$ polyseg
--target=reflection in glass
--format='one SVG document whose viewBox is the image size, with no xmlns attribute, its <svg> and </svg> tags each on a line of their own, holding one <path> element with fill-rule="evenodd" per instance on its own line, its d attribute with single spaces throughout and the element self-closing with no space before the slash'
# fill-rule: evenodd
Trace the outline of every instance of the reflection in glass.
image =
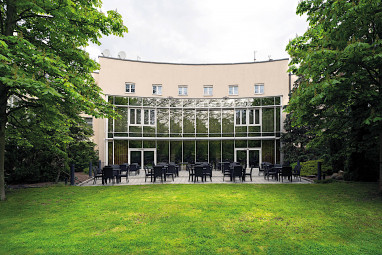
<svg viewBox="0 0 382 255">
<path fill-rule="evenodd" d="M 261 106 L 261 98 L 252 98 L 251 101 L 252 101 L 251 104 L 253 106 Z"/>
<path fill-rule="evenodd" d="M 208 130 L 208 111 L 206 110 L 197 110 L 196 113 L 196 133 L 200 135 L 197 136 L 207 136 Z M 201 135 L 202 134 L 204 135 Z"/>
<path fill-rule="evenodd" d="M 223 161 L 228 161 L 233 162 L 234 158 L 234 141 L 232 140 L 222 140 L 222 155 Z"/>
<path fill-rule="evenodd" d="M 182 141 L 171 141 L 170 144 L 170 162 L 174 162 L 178 163 L 182 162 Z"/>
<path fill-rule="evenodd" d="M 223 133 L 222 136 L 229 137 L 233 137 L 234 129 L 234 111 L 232 110 L 223 110 L 222 113 L 222 129 Z"/>
<path fill-rule="evenodd" d="M 235 148 L 247 148 L 247 140 L 235 140 Z"/>
<path fill-rule="evenodd" d="M 182 132 L 182 110 L 172 109 L 170 111 L 170 130 L 171 136 L 181 136 Z"/>
<path fill-rule="evenodd" d="M 196 140 L 196 162 L 208 162 L 208 141 L 206 140 L 201 140 L 203 141 L 198 140 L 197 142 Z"/>
<path fill-rule="evenodd" d="M 220 137 L 221 135 L 221 111 L 219 110 L 210 110 L 209 115 L 209 136 L 212 137 Z"/>
<path fill-rule="evenodd" d="M 141 106 L 142 104 L 142 98 L 140 97 L 130 97 L 129 100 L 129 105 L 136 106 Z"/>
<path fill-rule="evenodd" d="M 143 98 L 143 105 L 146 106 L 155 107 L 156 105 L 157 99 L 155 98 Z"/>
<path fill-rule="evenodd" d="M 184 136 L 195 136 L 195 110 L 184 110 L 183 119 L 183 128 Z"/>
<path fill-rule="evenodd" d="M 113 143 L 114 142 L 110 141 L 108 143 L 108 164 L 113 164 Z"/>
<path fill-rule="evenodd" d="M 230 98 L 221 100 L 221 103 L 222 107 L 234 107 L 235 103 L 235 99 L 228 99 Z"/>
<path fill-rule="evenodd" d="M 169 133 L 169 110 L 167 109 L 158 109 L 157 112 L 157 130 L 158 136 L 162 136 Z"/>
<path fill-rule="evenodd" d="M 170 107 L 172 107 L 181 108 L 182 106 L 182 104 L 183 100 L 181 99 L 176 98 L 172 98 L 169 102 L 170 102 Z"/>
<path fill-rule="evenodd" d="M 247 135 L 247 126 L 236 126 L 235 131 L 235 136 L 238 137 L 246 137 Z"/>
<path fill-rule="evenodd" d="M 143 136 L 146 137 L 155 137 L 155 128 L 153 127 L 148 126 L 144 126 L 143 129 Z"/>
<path fill-rule="evenodd" d="M 274 97 L 266 97 L 268 98 L 263 98 L 262 100 L 262 104 L 263 106 L 270 105 L 274 105 Z"/>
<path fill-rule="evenodd" d="M 261 141 L 259 140 L 248 140 L 248 148 L 260 148 L 261 146 Z"/>
<path fill-rule="evenodd" d="M 275 144 L 274 140 L 263 140 L 262 143 L 262 162 L 269 162 L 273 164 L 275 163 L 275 157 L 274 153 L 275 148 Z"/>
<path fill-rule="evenodd" d="M 126 97 L 119 97 L 115 96 L 114 103 L 116 105 L 128 105 L 128 99 L 130 98 Z"/>
<path fill-rule="evenodd" d="M 191 108 L 195 107 L 195 99 L 183 99 L 183 107 L 193 107 Z"/>
<path fill-rule="evenodd" d="M 115 125 L 114 132 L 127 132 L 128 113 L 128 108 L 122 107 L 116 107 L 116 109 L 115 109 L 117 113 L 118 114 L 122 117 L 120 118 L 115 119 Z"/>
<path fill-rule="evenodd" d="M 281 97 L 275 97 L 275 105 L 281 105 Z"/>
<path fill-rule="evenodd" d="M 209 141 L 209 162 L 215 166 L 216 168 L 216 163 L 221 162 L 221 141 L 219 140 L 215 141 L 214 139 L 213 141 Z"/>
<path fill-rule="evenodd" d="M 143 140 L 143 148 L 156 148 L 156 144 L 155 141 L 151 140 Z"/>
<path fill-rule="evenodd" d="M 169 141 L 164 141 L 158 140 L 157 143 L 157 162 L 169 162 Z"/>
<path fill-rule="evenodd" d="M 274 132 L 274 108 L 263 108 L 262 111 L 262 132 Z"/>
<path fill-rule="evenodd" d="M 280 125 L 281 127 L 280 123 L 280 119 L 281 109 L 282 108 L 278 107 L 276 109 L 275 107 L 276 119 L 276 132 L 280 132 Z"/>
<path fill-rule="evenodd" d="M 184 141 L 183 144 L 183 160 L 184 162 L 193 163 L 195 162 L 195 141 Z"/>
<path fill-rule="evenodd" d="M 276 164 L 280 164 L 280 140 L 276 140 L 275 142 L 276 144 Z"/>
<path fill-rule="evenodd" d="M 221 103 L 220 104 L 221 99 L 210 99 L 209 103 L 209 107 L 220 107 Z"/>
<path fill-rule="evenodd" d="M 261 136 L 260 126 L 249 126 L 248 129 L 248 136 L 251 137 L 257 136 Z"/>
<path fill-rule="evenodd" d="M 130 126 L 129 129 L 129 136 L 134 137 L 141 137 L 142 135 L 142 126 Z"/>
<path fill-rule="evenodd" d="M 157 103 L 158 107 L 169 107 L 169 99 L 167 98 L 159 98 Z"/>
</svg>

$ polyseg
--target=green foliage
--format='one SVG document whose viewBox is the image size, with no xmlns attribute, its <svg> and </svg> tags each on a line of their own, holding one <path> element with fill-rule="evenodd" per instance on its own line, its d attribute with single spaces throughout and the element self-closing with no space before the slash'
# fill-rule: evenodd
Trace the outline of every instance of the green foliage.
<svg viewBox="0 0 382 255">
<path fill-rule="evenodd" d="M 189 185 L 135 185 L 107 187 L 56 187 L 15 190 L 9 193 L 8 200 L 0 203 L 0 254 L 207 254 L 380 254 L 382 242 L 381 199 L 375 192 L 376 184 L 354 183 L 333 183 L 324 185 L 309 184 L 305 185 L 233 185 L 229 184 Z"/>
<path fill-rule="evenodd" d="M 314 136 L 307 146 L 313 148 L 317 148 L 320 152 L 320 156 L 330 162 L 336 168 L 344 168 L 356 180 L 377 180 L 377 157 L 369 157 L 374 154 L 377 143 L 377 137 L 382 134 L 382 91 L 381 69 L 382 63 L 382 1 L 367 0 L 355 1 L 329 1 L 303 0 L 298 5 L 297 14 L 308 14 L 309 27 L 305 34 L 294 39 L 287 45 L 287 50 L 291 57 L 290 71 L 299 76 L 299 85 L 292 95 L 287 110 L 291 114 L 292 126 L 303 127 L 309 125 L 309 133 Z"/>
<path fill-rule="evenodd" d="M 317 175 L 318 167 L 318 162 L 321 162 L 321 169 L 322 173 L 327 172 L 325 173 L 329 173 L 333 172 L 331 166 L 327 164 L 324 163 L 323 160 L 309 160 L 311 161 L 301 162 L 300 161 L 301 168 L 301 172 L 299 173 L 303 176 Z M 295 163 L 291 164 L 292 168 L 294 168 L 297 164 L 298 163 Z"/>
<path fill-rule="evenodd" d="M 121 36 L 128 30 L 123 24 L 121 16 L 115 11 L 101 12 L 101 1 L 69 0 L 61 1 L 27 0 L 19 1 L 11 0 L 0 2 L 0 134 L 0 177 L 1 199 L 5 199 L 4 186 L 4 164 L 5 142 L 10 146 L 28 146 L 36 152 L 44 146 L 43 141 L 47 143 L 46 149 L 53 158 L 60 158 L 57 164 L 62 165 L 68 164 L 67 160 L 68 146 L 73 140 L 69 129 L 79 123 L 79 114 L 84 113 L 98 117 L 115 117 L 112 106 L 103 99 L 101 89 L 96 85 L 91 73 L 99 68 L 98 64 L 89 58 L 89 54 L 84 49 L 90 42 L 100 44 L 99 39 L 103 35 L 112 35 Z M 35 131 L 35 136 L 27 129 Z M 25 134 L 18 130 L 21 127 Z M 9 102 L 17 100 L 14 104 Z M 11 171 L 15 170 L 6 168 Z"/>
</svg>

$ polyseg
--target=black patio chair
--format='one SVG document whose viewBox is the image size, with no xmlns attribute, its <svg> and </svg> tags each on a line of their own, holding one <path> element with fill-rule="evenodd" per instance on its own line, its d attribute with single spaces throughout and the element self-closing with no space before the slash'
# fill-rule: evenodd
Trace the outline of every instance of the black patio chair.
<svg viewBox="0 0 382 255">
<path fill-rule="evenodd" d="M 103 169 L 103 184 L 107 184 L 107 182 L 111 180 L 114 185 L 114 179 L 115 175 L 114 174 L 114 170 L 112 166 L 105 166 Z"/>
<path fill-rule="evenodd" d="M 129 181 L 128 174 L 129 176 L 129 168 L 127 164 L 121 164 L 123 165 L 119 165 L 120 171 L 118 178 L 119 178 L 119 182 L 121 182 L 123 176 L 124 177 L 126 178 L 126 183 L 130 182 Z"/>
<path fill-rule="evenodd" d="M 212 182 L 212 170 L 213 168 L 211 164 L 205 164 L 204 166 L 203 164 L 204 170 L 204 177 L 206 181 L 207 179 L 207 177 L 209 177 L 211 182 Z"/>
<path fill-rule="evenodd" d="M 194 181 L 195 173 L 194 174 L 194 169 L 193 165 L 189 164 L 186 165 L 186 170 L 187 170 L 189 174 L 189 178 L 188 180 L 189 182 L 191 178 L 191 181 Z"/>
<path fill-rule="evenodd" d="M 244 180 L 245 181 L 246 176 L 249 176 L 250 177 L 250 181 L 252 181 L 252 174 L 254 166 L 251 166 L 250 170 L 248 173 L 246 168 L 244 171 L 243 181 Z"/>
<path fill-rule="evenodd" d="M 164 169 L 165 178 L 167 181 L 167 177 L 172 177 L 173 182 L 174 181 L 174 177 L 176 174 L 176 170 L 174 165 L 167 165 Z"/>
<path fill-rule="evenodd" d="M 159 178 L 161 179 L 161 182 L 163 182 L 164 176 L 164 170 L 163 166 L 157 165 L 153 167 L 153 181 L 156 182 L 156 179 Z"/>
<path fill-rule="evenodd" d="M 290 182 L 292 182 L 292 167 L 290 166 L 282 166 L 282 169 L 280 173 L 279 172 L 279 177 L 282 181 L 283 182 L 284 177 L 287 177 Z"/>
<path fill-rule="evenodd" d="M 145 183 L 148 177 L 149 178 L 150 178 L 151 183 L 153 181 L 154 173 L 153 169 L 148 167 L 149 166 L 144 166 L 145 176 Z"/>
<path fill-rule="evenodd" d="M 94 177 L 93 180 L 93 184 L 96 184 L 97 179 L 101 179 L 101 181 L 103 176 L 102 171 L 102 169 L 99 169 L 98 166 L 94 166 L 93 169 L 93 173 Z"/>
<path fill-rule="evenodd" d="M 299 178 L 301 182 L 301 174 L 300 176 L 301 172 L 301 165 L 296 165 L 294 168 L 292 173 L 293 177 L 298 179 Z"/>
<path fill-rule="evenodd" d="M 229 177 L 231 181 L 232 179 L 233 166 L 231 169 L 231 166 L 230 168 L 228 163 L 228 168 L 227 169 L 226 164 L 224 164 L 223 173 L 223 181 L 224 183 L 224 179 L 225 177 Z"/>
<path fill-rule="evenodd" d="M 203 183 L 204 181 L 205 176 L 204 173 L 204 169 L 203 165 L 195 165 L 194 170 L 194 182 L 198 181 L 199 179 L 200 176 Z"/>
<path fill-rule="evenodd" d="M 267 180 L 269 181 L 269 178 L 271 175 L 272 179 L 278 180 L 278 169 L 273 165 L 269 165 L 267 166 L 265 171 L 266 171 Z"/>
<path fill-rule="evenodd" d="M 134 172 L 136 176 L 138 174 L 139 176 L 139 173 L 140 167 L 138 163 L 134 163 L 130 164 L 129 168 L 129 172 Z"/>
<path fill-rule="evenodd" d="M 235 182 L 236 177 L 239 177 L 239 179 L 242 183 L 243 177 L 243 167 L 240 165 L 235 165 L 233 166 L 232 177 L 232 181 Z"/>
</svg>

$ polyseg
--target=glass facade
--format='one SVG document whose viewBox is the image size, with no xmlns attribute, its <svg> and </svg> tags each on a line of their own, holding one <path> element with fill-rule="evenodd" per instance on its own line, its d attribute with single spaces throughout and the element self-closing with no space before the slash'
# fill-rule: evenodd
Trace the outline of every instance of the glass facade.
<svg viewBox="0 0 382 255">
<path fill-rule="evenodd" d="M 109 96 L 108 101 L 113 103 L 116 111 L 121 117 L 115 120 L 109 119 L 107 127 L 108 147 L 107 145 L 108 164 L 119 164 L 140 161 L 146 164 L 150 158 L 154 157 L 153 162 L 195 162 L 206 161 L 213 163 L 224 161 L 239 161 L 246 164 L 259 163 L 265 161 L 275 163 L 280 163 L 280 140 L 282 108 L 281 103 L 281 96 L 272 97 L 224 98 L 199 98 L 195 99 L 185 98 L 162 98 Z"/>
</svg>

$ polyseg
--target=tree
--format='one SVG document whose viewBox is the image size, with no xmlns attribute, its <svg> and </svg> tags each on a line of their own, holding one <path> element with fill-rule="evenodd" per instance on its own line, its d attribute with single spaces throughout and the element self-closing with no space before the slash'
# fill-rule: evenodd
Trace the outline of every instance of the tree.
<svg viewBox="0 0 382 255">
<path fill-rule="evenodd" d="M 48 119 L 41 124 L 54 126 L 69 126 L 65 121 L 69 121 L 82 112 L 98 117 L 102 117 L 113 114 L 112 108 L 103 98 L 100 89 L 95 83 L 90 73 L 99 68 L 98 64 L 89 58 L 89 56 L 84 50 L 90 41 L 99 45 L 99 38 L 103 35 L 113 34 L 121 37 L 128 30 L 123 24 L 121 16 L 115 11 L 108 11 L 106 14 L 100 11 L 101 1 L 97 0 L 60 0 L 56 1 L 34 0 L 7 0 L 1 2 L 0 7 L 0 137 L 0 178 L 1 200 L 5 200 L 4 165 L 5 139 L 8 120 L 24 109 L 40 109 Z M 60 118 L 67 115 L 69 118 Z"/>
<path fill-rule="evenodd" d="M 291 98 L 287 111 L 293 112 L 292 123 L 295 127 L 309 124 L 315 137 L 310 143 L 316 146 L 321 146 L 328 141 L 342 141 L 341 147 L 333 157 L 343 155 L 345 159 L 345 167 L 349 177 L 356 179 L 369 179 L 375 176 L 378 160 L 373 153 L 380 137 L 379 150 L 382 151 L 382 71 L 382 5 L 381 0 L 354 0 L 344 1 L 302 0 L 297 7 L 297 14 L 308 14 L 309 28 L 303 35 L 295 38 L 287 45 L 287 50 L 291 57 L 290 71 L 299 76 L 301 83 Z M 380 190 L 382 190 L 382 154 L 380 160 Z"/>
</svg>

